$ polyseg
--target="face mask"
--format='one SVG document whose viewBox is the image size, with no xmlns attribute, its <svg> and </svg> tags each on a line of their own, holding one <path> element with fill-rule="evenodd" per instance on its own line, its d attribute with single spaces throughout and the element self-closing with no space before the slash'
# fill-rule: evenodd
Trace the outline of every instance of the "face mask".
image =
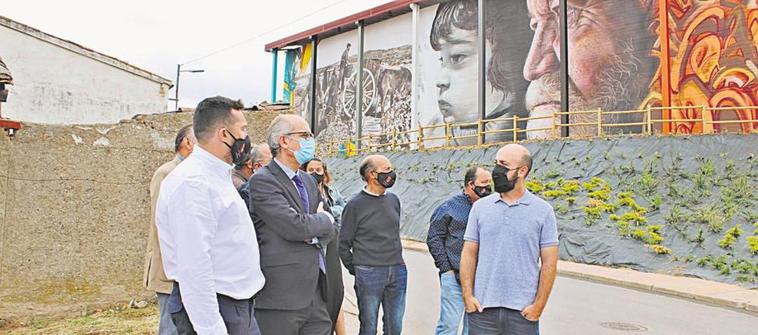
<svg viewBox="0 0 758 335">
<path fill-rule="evenodd" d="M 483 198 L 491 194 L 492 192 L 491 188 L 488 184 L 488 186 L 478 186 L 474 185 L 474 189 L 473 190 L 476 195 L 481 198 Z"/>
<path fill-rule="evenodd" d="M 242 165 L 246 157 L 246 153 L 250 152 L 251 146 L 251 141 L 248 135 L 243 139 L 238 139 L 232 134 L 228 130 L 224 130 L 234 139 L 234 143 L 230 146 L 228 143 L 224 142 L 225 145 L 230 148 L 233 164 L 238 165 Z"/>
<path fill-rule="evenodd" d="M 493 182 L 494 180 L 495 191 L 499 193 L 505 193 L 510 191 L 514 189 L 518 179 L 517 175 L 513 180 L 508 180 L 507 174 L 509 170 L 506 168 L 499 165 L 496 165 L 492 172 Z"/>
<path fill-rule="evenodd" d="M 295 157 L 299 164 L 304 164 L 308 162 L 314 158 L 315 154 L 316 144 L 315 139 L 311 138 L 309 139 L 300 139 L 299 141 L 300 149 L 294 152 Z"/>
<path fill-rule="evenodd" d="M 310 175 L 313 176 L 318 184 L 322 184 L 324 179 L 324 175 L 314 172 Z"/>
<path fill-rule="evenodd" d="M 377 173 L 377 180 L 379 184 L 385 188 L 390 188 L 395 184 L 396 178 L 396 172 L 392 171 L 390 172 Z"/>
</svg>

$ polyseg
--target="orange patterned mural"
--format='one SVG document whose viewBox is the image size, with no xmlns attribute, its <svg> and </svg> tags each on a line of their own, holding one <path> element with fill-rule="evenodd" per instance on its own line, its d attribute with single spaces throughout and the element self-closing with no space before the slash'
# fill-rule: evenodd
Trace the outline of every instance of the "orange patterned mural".
<svg viewBox="0 0 758 335">
<path fill-rule="evenodd" d="M 668 28 L 669 62 L 662 60 L 651 88 L 652 92 L 644 105 L 663 105 L 660 80 L 669 80 L 671 106 L 692 107 L 681 109 L 671 109 L 669 117 L 675 120 L 700 120 L 702 116 L 709 122 L 674 122 L 668 130 L 677 133 L 690 133 L 736 131 L 752 132 L 758 129 L 758 109 L 741 107 L 758 105 L 758 22 L 758 4 L 755 0 L 747 1 L 713 1 L 669 0 L 667 4 Z M 730 120 L 756 120 L 749 123 L 709 123 L 710 121 L 721 122 Z M 660 47 L 667 41 L 658 40 L 654 54 L 661 55 Z M 667 76 L 660 77 L 666 66 L 670 67 Z M 704 112 L 700 106 L 717 109 Z"/>
</svg>

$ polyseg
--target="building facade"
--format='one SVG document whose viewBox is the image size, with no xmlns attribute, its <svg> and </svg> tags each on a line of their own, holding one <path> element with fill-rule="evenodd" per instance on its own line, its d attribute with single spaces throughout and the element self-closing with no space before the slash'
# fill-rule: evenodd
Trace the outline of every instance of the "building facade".
<svg viewBox="0 0 758 335">
<path fill-rule="evenodd" d="M 735 131 L 750 132 L 758 129 L 758 3 L 750 1 L 607 0 L 603 1 L 497 0 L 460 0 L 440 1 L 398 0 L 268 44 L 266 51 L 286 54 L 286 72 L 280 87 L 294 110 L 309 119 L 323 140 L 392 133 L 396 143 L 412 142 L 420 133 L 412 130 L 424 127 L 424 138 L 454 137 L 457 145 L 477 144 L 479 135 L 486 131 L 484 142 L 510 141 L 515 134 L 519 139 L 547 137 L 555 133 L 555 124 L 571 124 L 571 135 L 586 136 L 649 131 L 648 118 L 658 133 L 690 133 Z M 592 113 L 566 115 L 562 112 L 599 111 L 611 112 L 638 111 L 630 113 Z M 498 120 L 486 124 L 485 129 L 477 129 L 477 120 Z M 362 90 L 362 106 L 357 106 L 357 90 Z M 594 124 L 600 116 L 604 125 L 599 131 Z M 447 123 L 456 125 L 449 129 L 433 126 Z M 512 132 L 514 116 L 520 131 Z M 378 142 L 390 140 L 388 136 L 377 136 Z M 359 74 L 359 59 L 364 63 Z"/>
<path fill-rule="evenodd" d="M 165 112 L 167 107 L 167 92 L 172 85 L 171 81 L 117 59 L 51 35 L 4 17 L 0 17 L 0 55 L 13 77 L 13 85 L 2 108 L 2 116 L 18 121 L 51 124 L 77 124 L 114 123 L 137 114 L 149 114 Z"/>
</svg>

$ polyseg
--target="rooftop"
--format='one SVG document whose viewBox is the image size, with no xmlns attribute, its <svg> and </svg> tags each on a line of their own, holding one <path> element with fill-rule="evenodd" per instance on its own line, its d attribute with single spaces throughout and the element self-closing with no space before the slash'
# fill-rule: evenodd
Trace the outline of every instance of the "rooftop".
<svg viewBox="0 0 758 335">
<path fill-rule="evenodd" d="M 164 85 L 172 86 L 172 81 L 118 59 L 114 57 L 103 54 L 81 45 L 43 32 L 37 29 L 0 15 L 0 25 L 57 46 L 78 54 L 144 78 Z M 0 77 L 1 79 L 4 66 L 0 67 Z"/>
</svg>

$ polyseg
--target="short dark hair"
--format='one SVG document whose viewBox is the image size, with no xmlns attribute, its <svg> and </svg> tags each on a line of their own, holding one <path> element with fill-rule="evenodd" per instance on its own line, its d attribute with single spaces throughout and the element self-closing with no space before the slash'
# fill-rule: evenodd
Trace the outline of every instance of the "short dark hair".
<svg viewBox="0 0 758 335">
<path fill-rule="evenodd" d="M 247 151 L 242 153 L 243 157 L 244 157 L 243 160 L 242 159 L 240 163 L 235 163 L 234 169 L 239 170 L 243 169 L 252 158 L 251 152 L 249 150 Z"/>
<path fill-rule="evenodd" d="M 483 169 L 479 166 L 473 166 L 467 170 L 464 176 L 464 187 L 473 182 L 476 180 L 476 173 L 477 173 L 479 169 Z"/>
<path fill-rule="evenodd" d="M 314 161 L 321 162 L 324 173 L 324 184 L 326 184 L 327 185 L 331 183 L 331 175 L 328 170 L 327 163 L 321 159 L 317 157 L 315 157 L 300 166 L 300 170 L 307 172 L 307 168 L 310 163 Z"/>
<path fill-rule="evenodd" d="M 361 164 L 359 168 L 359 172 L 361 177 L 363 181 L 368 181 L 366 174 L 369 171 L 375 169 L 375 165 L 373 161 L 373 159 L 370 159 L 366 158 Z"/>
<path fill-rule="evenodd" d="M 175 138 L 175 152 L 179 152 L 180 147 L 184 139 L 190 136 L 190 132 L 193 128 L 192 124 L 190 124 L 183 126 L 177 133 L 177 134 Z"/>
<path fill-rule="evenodd" d="M 487 79 L 495 89 L 502 91 L 513 91 L 517 97 L 525 93 L 528 83 L 522 76 L 523 62 L 513 61 L 526 59 L 533 33 L 530 28 L 526 1 L 515 1 L 485 0 L 485 38 L 492 46 L 492 56 L 486 67 Z M 438 52 L 441 48 L 440 41 L 449 39 L 454 28 L 463 30 L 476 31 L 478 27 L 478 0 L 453 0 L 439 4 L 433 23 L 430 35 L 431 47 Z"/>
<path fill-rule="evenodd" d="M 533 163 L 533 160 L 530 154 L 526 154 L 522 157 L 521 161 L 522 165 L 527 167 L 527 172 L 525 176 L 525 177 L 528 176 L 531 171 Z"/>
<path fill-rule="evenodd" d="M 231 110 L 241 110 L 245 107 L 240 100 L 233 100 L 225 97 L 217 96 L 202 100 L 196 107 L 193 117 L 193 126 L 196 138 L 200 141 L 208 139 L 212 132 L 219 127 L 220 124 L 227 125 L 231 122 Z"/>
</svg>

